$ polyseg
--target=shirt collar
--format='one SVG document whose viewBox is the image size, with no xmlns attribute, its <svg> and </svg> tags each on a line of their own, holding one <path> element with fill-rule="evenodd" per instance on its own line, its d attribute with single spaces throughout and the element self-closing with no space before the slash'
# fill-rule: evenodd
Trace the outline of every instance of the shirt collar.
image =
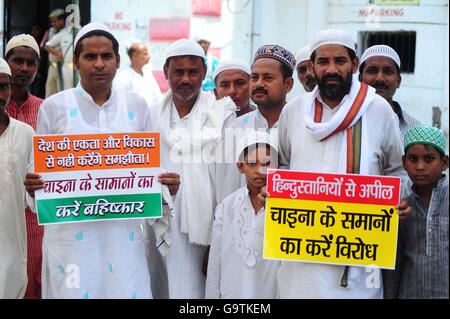
<svg viewBox="0 0 450 319">
<path fill-rule="evenodd" d="M 394 111 L 398 117 L 401 122 L 404 122 L 405 120 L 403 115 L 403 111 L 399 103 L 395 101 L 393 101 L 393 105 Z"/>
<path fill-rule="evenodd" d="M 448 182 L 447 178 L 445 174 L 442 174 L 442 175 L 438 182 L 436 186 L 433 190 L 433 194 L 435 192 L 439 192 L 444 189 L 448 188 Z M 420 195 L 418 194 L 416 186 L 413 183 L 412 187 L 411 185 L 412 193 L 416 198 L 421 199 Z"/>
<path fill-rule="evenodd" d="M 76 89 L 76 95 L 84 101 L 88 103 L 96 106 L 100 108 L 102 107 L 106 107 L 112 103 L 116 98 L 116 92 L 117 91 L 112 88 L 111 89 L 111 93 L 109 98 L 104 104 L 100 106 L 95 103 L 92 97 L 82 86 L 81 81 L 77 84 Z"/>
<path fill-rule="evenodd" d="M 348 98 L 348 94 L 344 96 L 344 97 L 341 101 L 336 107 L 332 108 L 327 105 L 323 100 L 319 92 L 317 95 L 317 98 L 322 105 L 331 110 L 335 110 L 339 109 L 341 105 L 343 105 L 347 98 Z"/>
<path fill-rule="evenodd" d="M 16 101 L 14 101 L 11 99 L 9 104 L 19 109 L 23 108 L 30 100 L 32 96 L 30 92 L 28 90 L 27 95 L 25 101 L 20 105 L 18 105 Z"/>
</svg>

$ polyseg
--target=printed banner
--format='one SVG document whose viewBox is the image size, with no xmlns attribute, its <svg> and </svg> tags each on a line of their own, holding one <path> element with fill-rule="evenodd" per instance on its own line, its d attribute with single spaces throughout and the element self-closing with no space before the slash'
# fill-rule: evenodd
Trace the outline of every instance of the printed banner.
<svg viewBox="0 0 450 319">
<path fill-rule="evenodd" d="M 267 188 L 270 195 L 266 202 L 266 211 L 264 249 L 264 258 L 271 259 L 347 265 L 376 266 L 381 268 L 394 269 L 395 265 L 398 225 L 398 212 L 396 208 L 400 198 L 400 178 L 394 177 L 309 173 L 281 170 L 269 170 Z"/>
<path fill-rule="evenodd" d="M 35 196 L 39 225 L 118 219 L 149 218 L 162 218 L 161 184 L 157 181 L 157 176 L 160 172 L 160 133 L 141 132 L 139 133 L 72 135 L 47 135 L 34 137 L 34 171 L 42 176 L 45 183 L 44 189 L 36 192 Z"/>
</svg>

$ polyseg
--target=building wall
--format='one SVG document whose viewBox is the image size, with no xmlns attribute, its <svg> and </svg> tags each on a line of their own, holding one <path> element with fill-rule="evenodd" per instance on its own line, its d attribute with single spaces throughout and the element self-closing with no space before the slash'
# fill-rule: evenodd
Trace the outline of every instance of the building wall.
<svg viewBox="0 0 450 319">
<path fill-rule="evenodd" d="M 255 51 L 261 44 L 280 44 L 294 53 L 309 41 L 317 31 L 327 27 L 335 27 L 345 29 L 357 40 L 360 31 L 394 31 L 405 30 L 417 32 L 415 72 L 410 74 L 403 74 L 402 84 L 395 97 L 406 110 L 426 124 L 432 125 L 433 107 L 438 107 L 441 111 L 441 127 L 448 133 L 448 108 L 449 102 L 448 81 L 448 0 L 421 0 L 419 6 L 393 6 L 375 7 L 367 0 L 222 0 L 220 16 L 192 16 L 192 0 L 153 1 L 137 0 L 116 1 L 92 0 L 92 21 L 116 23 L 116 33 L 121 41 L 136 37 L 149 43 L 153 67 L 156 71 L 161 70 L 164 62 L 164 55 L 170 41 L 149 41 L 149 21 L 153 18 L 165 18 L 169 19 L 186 18 L 190 22 L 189 36 L 204 35 L 211 39 L 213 50 L 223 59 L 234 57 L 243 59 L 251 63 Z M 304 92 L 295 76 L 295 86 L 288 99 Z M 121 24 L 129 24 L 129 30 L 120 30 Z M 122 13 L 121 20 L 117 19 L 117 13 Z M 123 56 L 123 62 L 128 63 L 127 57 Z M 111 10 L 104 10 L 105 6 Z"/>
</svg>

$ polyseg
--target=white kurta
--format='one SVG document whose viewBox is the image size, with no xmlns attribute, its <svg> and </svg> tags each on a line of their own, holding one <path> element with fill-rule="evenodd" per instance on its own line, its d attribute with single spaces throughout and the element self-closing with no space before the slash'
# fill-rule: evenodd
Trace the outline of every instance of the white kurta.
<svg viewBox="0 0 450 319">
<path fill-rule="evenodd" d="M 115 78 L 113 83 L 114 87 L 120 90 L 124 91 L 128 91 L 136 93 L 142 96 L 146 101 L 149 106 L 159 102 L 162 96 L 160 88 L 150 69 L 144 67 L 143 76 L 134 71 L 131 67 L 126 67 L 118 72 Z"/>
<path fill-rule="evenodd" d="M 7 128 L 0 136 L 0 299 L 23 298 L 27 285 L 27 243 L 25 213 L 25 188 L 23 184 L 27 171 L 27 167 L 33 148 L 33 140 L 34 130 L 28 125 L 11 118 Z"/>
<path fill-rule="evenodd" d="M 278 287 L 281 298 L 383 298 L 382 289 L 381 272 L 366 271 L 365 267 L 351 267 L 348 288 L 340 287 L 341 280 L 344 270 L 344 266 L 284 261 L 281 265 L 278 274 Z M 339 163 L 342 135 L 345 131 L 341 132 L 322 142 L 315 142 L 305 126 L 305 115 L 311 98 L 310 93 L 295 98 L 285 106 L 279 121 L 279 139 L 280 156 L 283 163 L 292 170 L 311 172 L 336 173 L 346 173 L 339 171 Z M 399 128 L 398 119 L 387 102 L 381 97 L 377 95 L 367 109 L 363 123 L 369 133 L 364 139 L 368 144 L 367 148 L 371 152 L 365 155 L 367 160 L 369 175 L 396 175 L 406 179 L 407 177 L 402 167 L 402 158 L 403 151 Z M 336 113 L 340 106 L 333 109 L 324 104 L 322 122 L 328 122 Z M 376 288 L 372 288 L 366 283 L 373 279 L 380 284 Z"/>
<path fill-rule="evenodd" d="M 150 286 L 150 277 L 146 257 L 142 229 L 140 220 L 88 222 L 57 225 L 46 225 L 43 238 L 42 293 L 43 298 L 153 298 Z M 64 91 L 46 99 L 39 110 L 37 128 L 37 134 L 80 134 L 152 131 L 150 112 L 143 98 L 133 93 L 113 90 L 110 99 L 100 107 L 94 103 L 91 97 L 79 84 L 76 88 Z"/>
<path fill-rule="evenodd" d="M 261 209 L 256 215 L 250 200 L 247 187 L 243 187 L 229 196 L 216 208 L 212 242 L 209 255 L 208 269 L 205 298 L 238 299 L 274 299 L 276 295 L 276 273 L 280 265 L 279 261 L 263 260 L 264 223 L 265 219 L 265 210 Z"/>
<path fill-rule="evenodd" d="M 204 298 L 205 286 L 205 277 L 202 272 L 202 264 L 204 255 L 207 247 L 190 243 L 187 234 L 181 232 L 181 219 L 183 207 L 190 204 L 183 202 L 183 198 L 180 194 L 184 186 L 183 179 L 186 175 L 183 171 L 183 164 L 174 161 L 173 152 L 170 145 L 166 142 L 164 137 L 162 137 L 161 146 L 161 161 L 167 171 L 178 173 L 182 177 L 180 188 L 174 202 L 173 217 L 171 221 L 172 235 L 171 243 L 166 259 L 169 289 L 169 297 L 172 299 L 200 299 Z M 154 121 L 154 127 L 162 132 L 167 131 L 167 126 L 172 130 L 189 128 L 190 117 L 196 114 L 203 117 L 205 114 L 198 114 L 195 108 L 200 107 L 196 104 L 189 114 L 180 119 L 178 112 L 172 102 L 170 109 L 170 123 L 163 123 L 160 118 L 156 118 L 156 113 L 151 115 Z M 195 191 L 201 192 L 206 191 L 211 191 L 214 199 L 216 196 L 216 164 L 213 162 L 206 165 L 206 180 L 198 180 Z M 223 124 L 225 128 L 235 117 L 228 117 Z M 160 108 L 155 106 L 150 109 L 156 112 Z M 200 93 L 207 97 L 207 92 Z M 210 103 L 215 103 L 211 96 Z M 208 104 L 208 108 L 214 106 Z M 164 130 L 161 126 L 166 126 Z M 215 200 L 213 205 L 215 208 Z"/>
</svg>

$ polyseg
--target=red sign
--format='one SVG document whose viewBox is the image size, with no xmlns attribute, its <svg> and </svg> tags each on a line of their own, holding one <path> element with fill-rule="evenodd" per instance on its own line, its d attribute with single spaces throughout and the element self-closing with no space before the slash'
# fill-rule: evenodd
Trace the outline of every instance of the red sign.
<svg viewBox="0 0 450 319">
<path fill-rule="evenodd" d="M 152 72 L 161 90 L 161 92 L 165 93 L 166 92 L 169 90 L 169 85 L 167 79 L 165 78 L 164 71 L 160 70 L 158 71 L 154 71 Z"/>
<path fill-rule="evenodd" d="M 285 170 L 269 170 L 268 177 L 267 189 L 271 196 L 278 198 L 295 199 L 318 201 L 354 203 L 377 205 L 397 205 L 399 202 L 400 177 L 374 176 L 366 176 L 350 174 L 341 175 L 335 174 L 313 173 L 297 172 Z"/>
<path fill-rule="evenodd" d="M 405 12 L 403 8 L 397 9 L 391 9 L 377 8 L 374 8 L 370 9 L 360 9 L 358 12 L 358 16 L 361 17 L 401 17 L 405 15 Z"/>
<path fill-rule="evenodd" d="M 192 15 L 195 16 L 206 16 L 219 17 L 221 16 L 221 12 L 222 0 L 192 0 Z"/>
<path fill-rule="evenodd" d="M 150 41 L 174 41 L 183 38 L 189 38 L 190 34 L 190 19 L 150 19 Z"/>
</svg>

